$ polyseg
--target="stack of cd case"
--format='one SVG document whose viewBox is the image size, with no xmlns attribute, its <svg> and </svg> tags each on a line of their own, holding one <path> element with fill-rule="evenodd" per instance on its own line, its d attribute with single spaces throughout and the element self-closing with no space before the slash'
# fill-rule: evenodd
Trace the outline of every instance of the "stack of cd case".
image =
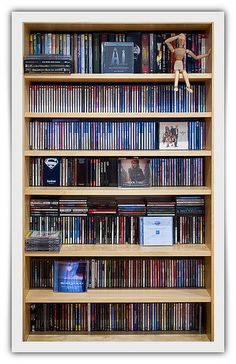
<svg viewBox="0 0 236 364">
<path fill-rule="evenodd" d="M 25 251 L 60 251 L 60 249 L 62 242 L 62 235 L 60 231 L 50 232 L 52 231 L 29 231 L 26 237 L 25 242 Z"/>
<path fill-rule="evenodd" d="M 24 72 L 27 73 L 72 73 L 73 67 L 72 57 L 68 55 L 44 54 L 42 55 L 28 55 L 24 57 Z"/>
</svg>

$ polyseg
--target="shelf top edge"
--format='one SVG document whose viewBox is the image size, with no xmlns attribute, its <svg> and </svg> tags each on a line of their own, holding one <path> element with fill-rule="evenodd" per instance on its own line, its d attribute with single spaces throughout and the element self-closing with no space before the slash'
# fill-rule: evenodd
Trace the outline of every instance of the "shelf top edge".
<svg viewBox="0 0 236 364">
<path fill-rule="evenodd" d="M 138 188 L 128 188 L 98 187 L 94 188 L 88 187 L 65 187 L 67 188 L 59 187 L 55 188 L 55 187 L 50 188 L 44 187 L 25 187 L 25 195 L 59 195 L 94 196 L 98 195 L 107 196 L 118 196 L 122 195 L 126 196 L 133 195 L 140 196 L 179 195 L 211 195 L 211 188 L 205 187 L 181 187 L 183 188 L 175 187 L 164 187 Z"/>
<path fill-rule="evenodd" d="M 86 292 L 72 293 L 54 292 L 50 289 L 30 289 L 26 296 L 26 303 L 49 302 L 65 302 L 70 303 L 83 302 L 87 303 L 92 302 L 102 303 L 121 302 L 177 302 L 211 302 L 211 296 L 207 289 L 197 288 L 176 288 L 161 288 L 157 289 L 149 288 L 138 289 L 134 288 L 132 289 L 90 289 Z"/>
<path fill-rule="evenodd" d="M 137 256 L 142 257 L 197 257 L 211 256 L 211 251 L 205 244 L 189 246 L 183 245 L 174 245 L 169 247 L 159 246 L 154 247 L 152 246 L 147 246 L 143 247 L 138 245 L 133 245 L 129 246 L 121 244 L 115 245 L 106 245 L 102 246 L 85 244 L 83 245 L 62 245 L 60 252 L 26 252 L 23 254 L 27 257 L 39 257 L 43 256 L 50 257 L 81 257 L 79 256 L 88 257 L 133 257 Z"/>
<path fill-rule="evenodd" d="M 73 333 L 69 332 L 52 332 L 54 333 L 40 332 L 30 333 L 26 341 L 51 341 L 49 342 L 57 341 L 61 342 L 62 341 L 91 341 L 104 341 L 108 340 L 115 341 L 136 341 L 141 340 L 146 342 L 151 341 L 151 342 L 156 341 L 156 342 L 160 341 L 164 342 L 167 341 L 171 342 L 175 341 L 186 342 L 190 341 L 195 342 L 207 342 L 210 340 L 206 334 L 201 334 L 194 332 L 154 332 L 114 332 L 114 333 L 105 331 L 101 332 L 93 332 L 77 332 Z"/>
<path fill-rule="evenodd" d="M 131 113 L 133 112 L 127 113 L 102 113 L 96 112 L 98 113 L 88 112 L 81 113 L 71 112 L 59 112 L 51 113 L 29 112 L 25 112 L 25 118 L 91 118 L 89 117 L 96 118 L 111 118 L 115 119 L 122 118 L 128 118 L 132 119 L 133 118 L 162 118 L 208 118 L 212 117 L 212 112 L 172 112 L 150 113 Z"/>
<path fill-rule="evenodd" d="M 131 21 L 125 17 L 130 13 L 130 16 L 135 14 L 132 12 L 124 12 L 121 19 L 117 19 L 114 23 L 107 19 L 103 21 L 86 21 L 86 16 L 83 21 L 74 22 L 76 21 L 62 22 L 58 21 L 50 22 L 24 22 L 24 27 L 26 32 L 44 31 L 48 31 L 55 32 L 59 31 L 64 32 L 89 32 L 105 32 L 114 31 L 118 32 L 139 31 L 148 31 L 152 32 L 159 31 L 167 32 L 172 31 L 189 31 L 193 32 L 208 31 L 212 28 L 212 22 L 209 18 L 209 21 L 195 22 L 187 21 L 181 22 L 176 20 L 175 22 L 171 21 L 166 22 L 162 21 L 157 22 L 153 19 L 150 21 Z M 149 15 L 151 12 L 145 12 L 143 13 Z M 110 17 L 115 13 L 112 11 Z M 167 13 L 163 14 L 163 16 Z"/>
<path fill-rule="evenodd" d="M 151 74 L 140 74 L 135 74 L 24 74 L 24 79 L 28 81 L 57 82 L 57 81 L 70 82 L 98 82 L 96 81 L 107 82 L 111 81 L 120 82 L 128 82 L 126 81 L 135 82 L 141 82 L 170 81 L 174 81 L 174 73 L 158 74 L 159 73 Z M 198 81 L 205 80 L 212 80 L 212 73 L 193 73 L 188 75 L 189 79 Z M 180 81 L 184 81 L 183 77 L 184 76 L 180 75 Z"/>
<path fill-rule="evenodd" d="M 192 156 L 212 156 L 212 150 L 182 150 L 174 151 L 176 150 L 171 151 L 167 150 L 25 150 L 24 153 L 25 156 L 33 156 L 50 155 L 65 156 L 63 155 L 70 156 L 111 156 L 137 156 L 135 155 L 142 156 L 187 156 L 185 157 Z"/>
</svg>

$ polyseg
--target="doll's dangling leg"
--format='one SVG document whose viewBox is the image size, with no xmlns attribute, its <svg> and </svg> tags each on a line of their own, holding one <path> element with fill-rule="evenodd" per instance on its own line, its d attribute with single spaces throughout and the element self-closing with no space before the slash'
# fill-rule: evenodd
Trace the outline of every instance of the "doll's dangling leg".
<svg viewBox="0 0 236 364">
<path fill-rule="evenodd" d="M 174 91 L 177 92 L 178 90 L 178 86 L 179 74 L 179 70 L 176 70 L 175 73 L 175 78 L 174 87 Z"/>
<path fill-rule="evenodd" d="M 187 72 L 184 70 L 182 71 L 183 77 L 184 79 L 186 84 L 186 88 L 188 92 L 193 93 L 193 90 L 191 89 L 189 81 Z"/>
</svg>

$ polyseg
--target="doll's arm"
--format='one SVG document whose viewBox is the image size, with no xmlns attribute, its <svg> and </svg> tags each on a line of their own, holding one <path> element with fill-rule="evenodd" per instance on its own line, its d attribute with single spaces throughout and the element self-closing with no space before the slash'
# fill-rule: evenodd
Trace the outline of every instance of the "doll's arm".
<svg viewBox="0 0 236 364">
<path fill-rule="evenodd" d="M 198 60 L 209 56 L 211 52 L 211 49 L 209 49 L 208 53 L 200 55 L 196 55 L 190 50 L 186 49 L 186 53 L 196 60 Z"/>
<path fill-rule="evenodd" d="M 176 36 L 174 36 L 169 38 L 165 40 L 165 43 L 168 47 L 171 52 L 174 52 L 174 48 L 171 43 L 172 42 L 178 39 L 178 35 Z"/>
</svg>

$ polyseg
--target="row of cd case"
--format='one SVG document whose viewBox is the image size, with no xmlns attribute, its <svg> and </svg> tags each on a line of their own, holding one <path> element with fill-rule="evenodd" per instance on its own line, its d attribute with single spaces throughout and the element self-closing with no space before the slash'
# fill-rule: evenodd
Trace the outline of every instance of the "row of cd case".
<svg viewBox="0 0 236 364">
<path fill-rule="evenodd" d="M 88 282 L 88 261 L 67 261 L 61 260 L 59 261 L 54 261 L 54 288 L 53 286 L 55 292 L 84 292 L 87 290 Z M 173 245 L 173 217 L 140 217 L 140 245 Z"/>
</svg>

